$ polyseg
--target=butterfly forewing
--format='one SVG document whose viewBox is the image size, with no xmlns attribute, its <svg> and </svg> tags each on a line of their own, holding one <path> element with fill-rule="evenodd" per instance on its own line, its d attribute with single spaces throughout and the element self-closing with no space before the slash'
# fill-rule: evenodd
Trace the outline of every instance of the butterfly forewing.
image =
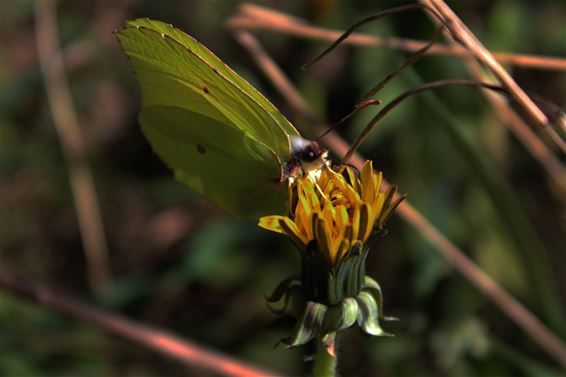
<svg viewBox="0 0 566 377">
<path fill-rule="evenodd" d="M 253 138 L 271 148 L 281 160 L 287 159 L 290 153 L 289 136 L 297 136 L 298 132 L 275 107 L 256 90 L 207 49 L 191 37 L 167 24 L 146 19 L 140 19 L 129 22 L 127 27 L 116 32 L 136 71 L 142 88 L 144 106 L 157 105 L 175 105 L 218 118 L 218 113 L 226 117 L 231 126 L 240 128 Z M 172 97 L 164 92 L 155 93 L 155 84 L 162 88 L 169 88 L 169 83 L 144 83 L 143 78 L 148 74 L 152 75 L 151 71 L 157 71 L 159 79 L 163 79 L 159 73 L 168 75 L 167 81 L 175 81 L 174 87 L 180 87 L 192 92 L 192 96 Z M 145 71 L 140 76 L 140 70 Z"/>
<path fill-rule="evenodd" d="M 130 22 L 127 27 L 116 32 L 119 39 L 134 68 L 142 93 L 142 110 L 140 117 L 144 133 L 157 153 L 175 172 L 177 177 L 197 191 L 229 212 L 248 217 L 284 211 L 286 185 L 282 184 L 283 176 L 282 164 L 290 158 L 290 136 L 299 135 L 290 123 L 260 94 L 209 51 L 192 38 L 166 24 L 145 19 Z"/>
<path fill-rule="evenodd" d="M 270 102 L 258 91 L 203 45 L 182 31 L 168 24 L 144 18 L 129 21 L 127 25 L 138 26 L 144 26 L 169 36 L 177 41 L 187 48 L 193 50 L 196 54 L 204 59 L 227 79 L 231 81 L 256 100 L 258 104 L 271 114 L 282 129 L 290 136 L 299 136 L 299 133 L 274 105 Z"/>
</svg>

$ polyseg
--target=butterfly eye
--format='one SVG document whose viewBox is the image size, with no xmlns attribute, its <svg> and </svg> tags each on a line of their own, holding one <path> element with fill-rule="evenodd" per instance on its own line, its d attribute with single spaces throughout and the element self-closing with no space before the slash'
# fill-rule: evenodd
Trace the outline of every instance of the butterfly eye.
<svg viewBox="0 0 566 377">
<path fill-rule="evenodd" d="M 317 157 L 317 155 L 313 149 L 309 147 L 310 148 L 305 149 L 305 150 L 302 154 L 301 159 L 306 162 L 310 162 L 314 161 Z"/>
</svg>

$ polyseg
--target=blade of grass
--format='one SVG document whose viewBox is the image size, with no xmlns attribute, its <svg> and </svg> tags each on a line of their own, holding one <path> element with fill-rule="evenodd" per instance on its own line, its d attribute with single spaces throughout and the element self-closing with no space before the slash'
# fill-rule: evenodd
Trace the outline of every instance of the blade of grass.
<svg viewBox="0 0 566 377">
<path fill-rule="evenodd" d="M 444 22 L 450 24 L 450 31 L 449 35 L 453 40 L 467 48 L 478 61 L 482 63 L 514 97 L 516 101 L 535 124 L 547 133 L 557 146 L 562 148 L 566 148 L 565 144 L 550 126 L 548 119 L 541 110 L 514 80 L 501 64 L 497 61 L 493 55 L 481 42 L 443 0 L 418 0 L 422 3 L 434 9 L 444 17 Z"/>
<path fill-rule="evenodd" d="M 251 3 L 244 3 L 239 9 L 237 14 L 229 20 L 230 26 L 246 30 L 262 30 L 269 31 L 306 38 L 334 42 L 344 31 L 326 29 L 310 25 L 302 20 L 274 10 Z M 409 52 L 415 52 L 426 46 L 427 42 L 418 40 L 397 38 L 393 37 L 383 38 L 360 33 L 354 33 L 343 43 L 360 46 L 383 47 Z M 566 70 L 566 60 L 562 58 L 499 52 L 494 52 L 494 56 L 502 63 L 507 63 L 523 67 L 548 70 Z M 426 53 L 430 54 L 463 57 L 471 56 L 469 51 L 460 46 L 449 46 L 438 43 L 432 46 Z"/>
<path fill-rule="evenodd" d="M 0 268 L 0 289 L 21 298 L 26 299 L 42 306 L 84 322 L 90 323 L 108 332 L 119 336 L 131 341 L 138 346 L 144 347 L 177 362 L 181 365 L 209 371 L 219 375 L 238 377 L 257 377 L 278 376 L 274 372 L 263 370 L 247 364 L 233 358 L 188 341 L 161 329 L 148 326 L 110 312 L 89 305 L 58 291 L 36 283 L 18 278 L 9 271 Z"/>
<path fill-rule="evenodd" d="M 63 65 L 63 58 L 59 46 L 59 39 L 55 3 L 46 1 L 36 3 L 36 40 L 39 60 L 55 128 L 60 141 L 68 171 L 80 231 L 85 255 L 87 261 L 89 282 L 91 287 L 94 291 L 100 292 L 103 286 L 110 281 L 111 277 L 106 237 L 93 177 L 87 156 L 87 145 L 82 132 L 78 117 L 74 110 L 71 96 Z"/>
<path fill-rule="evenodd" d="M 557 288 L 553 282 L 551 270 L 545 255 L 547 255 L 541 242 L 524 214 L 520 209 L 519 201 L 511 190 L 507 189 L 492 166 L 465 136 L 455 117 L 434 92 L 423 92 L 420 98 L 426 103 L 425 108 L 429 109 L 435 113 L 440 121 L 437 123 L 447 134 L 466 162 L 469 169 L 484 189 L 489 198 L 503 228 L 515 245 L 515 249 L 531 279 L 532 285 L 531 297 L 537 302 L 543 316 L 554 329 L 559 330 L 562 335 L 565 331 L 564 320 L 560 308 L 556 303 L 560 301 Z M 413 69 L 409 69 L 402 75 L 409 83 L 411 87 L 424 84 Z"/>
</svg>

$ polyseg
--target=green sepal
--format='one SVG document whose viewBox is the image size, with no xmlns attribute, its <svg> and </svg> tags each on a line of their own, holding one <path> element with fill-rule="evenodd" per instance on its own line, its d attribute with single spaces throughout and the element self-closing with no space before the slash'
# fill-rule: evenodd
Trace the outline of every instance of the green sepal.
<svg viewBox="0 0 566 377">
<path fill-rule="evenodd" d="M 283 339 L 282 341 L 286 346 L 288 348 L 302 345 L 308 342 L 319 334 L 328 307 L 322 304 L 308 301 L 302 314 L 295 326 L 293 334 L 290 338 Z"/>
<path fill-rule="evenodd" d="M 284 300 L 283 306 L 279 309 L 274 306 L 273 303 L 267 302 L 268 307 L 273 314 L 282 316 L 288 313 L 294 316 L 294 317 L 298 317 L 305 305 L 306 299 L 305 301 L 301 286 L 297 284 L 298 285 L 292 285 L 285 291 L 283 296 Z"/>
<path fill-rule="evenodd" d="M 341 301 L 341 304 L 328 308 L 325 316 L 322 328 L 324 333 L 326 334 L 346 329 L 352 326 L 356 322 L 359 312 L 358 304 L 355 298 L 346 298 Z"/>
<path fill-rule="evenodd" d="M 362 288 L 365 274 L 365 262 L 369 248 L 359 241 L 354 242 L 346 256 L 338 260 L 335 265 L 330 265 L 325 257 L 322 256 L 316 249 L 317 246 L 315 242 L 309 243 L 302 254 L 301 267 L 301 282 L 306 296 L 309 301 L 320 302 L 326 305 L 331 306 L 339 305 L 342 299 L 356 296 Z"/>
<path fill-rule="evenodd" d="M 304 309 L 307 305 L 307 301 L 304 294 L 302 287 L 298 285 L 293 285 L 289 290 L 288 295 L 290 298 L 288 309 L 284 314 L 288 313 L 296 318 L 300 317 Z"/>
<path fill-rule="evenodd" d="M 352 246 L 347 257 L 343 258 L 336 266 L 337 270 L 338 280 L 340 284 L 341 291 L 339 297 L 341 299 L 345 297 L 355 297 L 359 292 L 362 286 L 362 279 L 365 274 L 365 259 L 367 255 L 367 252 L 363 250 L 363 243 L 357 240 Z"/>
<path fill-rule="evenodd" d="M 383 312 L 383 297 L 381 289 L 379 284 L 375 280 L 368 276 L 365 276 L 362 291 L 366 291 L 372 295 L 377 304 L 378 311 L 378 315 L 380 320 L 389 321 L 398 321 L 398 318 L 389 316 L 385 316 Z"/>
<path fill-rule="evenodd" d="M 299 275 L 293 274 L 279 283 L 270 296 L 266 296 L 267 303 L 275 303 L 281 300 L 281 299 L 287 292 L 290 287 L 293 283 L 300 283 Z"/>
<path fill-rule="evenodd" d="M 374 336 L 393 336 L 393 335 L 385 332 L 379 325 L 379 316 L 377 303 L 373 295 L 366 291 L 361 291 L 356 298 L 359 308 L 359 312 L 357 320 L 360 327 L 364 333 Z"/>
<path fill-rule="evenodd" d="M 270 296 L 266 296 L 267 305 L 271 312 L 277 315 L 285 315 L 288 311 L 289 302 L 294 300 L 292 296 L 298 292 L 301 293 L 300 282 L 297 277 L 297 275 L 292 275 L 287 278 L 278 284 L 278 285 Z M 283 307 L 277 309 L 273 304 L 279 302 L 283 298 L 284 300 Z"/>
</svg>

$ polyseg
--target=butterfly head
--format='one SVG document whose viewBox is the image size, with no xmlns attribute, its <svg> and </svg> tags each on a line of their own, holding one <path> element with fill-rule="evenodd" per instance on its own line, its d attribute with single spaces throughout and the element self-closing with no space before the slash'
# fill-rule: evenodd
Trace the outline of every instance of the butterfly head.
<svg viewBox="0 0 566 377">
<path fill-rule="evenodd" d="M 327 150 L 320 146 L 319 142 L 304 139 L 299 137 L 293 137 L 291 140 L 291 157 L 287 164 L 287 168 L 289 176 L 294 176 L 306 174 L 320 170 L 326 163 L 328 154 Z"/>
</svg>

